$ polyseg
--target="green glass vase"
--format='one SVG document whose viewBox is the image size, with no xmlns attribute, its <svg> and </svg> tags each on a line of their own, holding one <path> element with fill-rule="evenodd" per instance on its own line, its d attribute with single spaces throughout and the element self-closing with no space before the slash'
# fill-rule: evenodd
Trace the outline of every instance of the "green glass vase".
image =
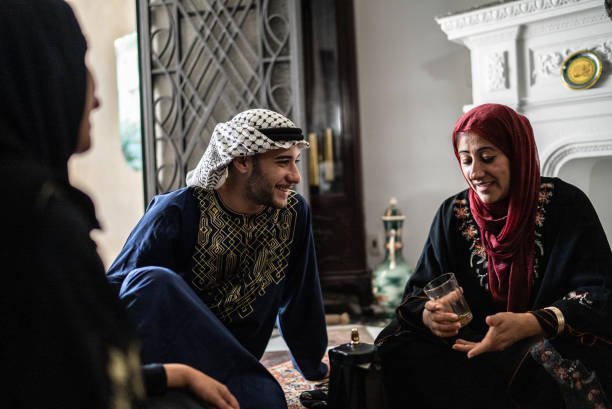
<svg viewBox="0 0 612 409">
<path fill-rule="evenodd" d="M 402 252 L 403 247 L 402 238 L 402 229 L 405 217 L 397 207 L 397 199 L 391 198 L 389 204 L 382 218 L 385 231 L 385 256 L 383 261 L 377 266 L 373 272 L 373 288 L 375 300 L 382 308 L 385 315 L 392 316 L 400 303 L 407 280 L 414 271 L 412 267 L 408 265 L 404 259 Z"/>
</svg>

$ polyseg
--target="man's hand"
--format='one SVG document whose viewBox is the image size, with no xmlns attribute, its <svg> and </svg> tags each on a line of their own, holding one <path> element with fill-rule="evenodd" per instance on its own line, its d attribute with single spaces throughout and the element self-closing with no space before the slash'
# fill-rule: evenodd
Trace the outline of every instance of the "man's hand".
<svg viewBox="0 0 612 409">
<path fill-rule="evenodd" d="M 211 404 L 220 409 L 239 409 L 239 403 L 226 386 L 201 372 L 189 366 L 181 364 L 163 364 L 166 372 L 168 387 L 175 388 L 184 388 L 188 389 L 199 398 Z"/>
<path fill-rule="evenodd" d="M 486 322 L 489 328 L 483 339 L 479 342 L 473 342 L 461 339 L 456 340 L 453 349 L 458 351 L 467 353 L 468 359 L 486 352 L 504 350 L 515 343 L 526 338 L 537 335 L 543 335 L 544 333 L 535 316 L 529 313 L 521 313 L 503 312 L 486 317 Z"/>
</svg>

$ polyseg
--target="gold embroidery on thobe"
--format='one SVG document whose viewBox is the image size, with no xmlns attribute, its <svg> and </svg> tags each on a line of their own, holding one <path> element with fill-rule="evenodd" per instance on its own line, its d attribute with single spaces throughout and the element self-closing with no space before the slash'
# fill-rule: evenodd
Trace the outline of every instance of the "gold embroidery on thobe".
<svg viewBox="0 0 612 409">
<path fill-rule="evenodd" d="M 250 216 L 233 213 L 224 209 L 214 191 L 194 187 L 194 196 L 198 202 L 201 216 L 199 222 L 198 235 L 193 257 L 194 262 L 192 284 L 198 290 L 208 295 L 212 301 L 207 305 L 223 323 L 231 322 L 236 313 L 241 319 L 253 313 L 253 304 L 258 297 L 265 295 L 267 289 L 272 285 L 280 283 L 284 278 L 287 270 L 297 215 L 296 208 L 298 201 L 294 192 L 290 194 L 287 207 L 283 209 L 268 208 L 259 214 Z"/>
</svg>

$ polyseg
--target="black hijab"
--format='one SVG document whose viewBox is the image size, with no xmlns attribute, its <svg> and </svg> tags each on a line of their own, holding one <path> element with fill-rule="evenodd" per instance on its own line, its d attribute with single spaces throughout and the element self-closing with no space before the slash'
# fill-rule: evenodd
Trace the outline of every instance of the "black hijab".
<svg viewBox="0 0 612 409">
<path fill-rule="evenodd" d="M 4 407 L 34 407 L 75 409 L 90 408 L 129 407 L 132 398 L 139 394 L 138 350 L 134 331 L 122 305 L 105 279 L 103 266 L 88 232 L 97 225 L 92 200 L 68 184 L 67 161 L 76 148 L 86 95 L 85 40 L 71 8 L 62 0 L 0 0 L 0 123 L 0 178 L 3 182 L 0 204 L 0 257 L 2 284 L 0 291 L 0 326 L 3 330 L 0 345 L 0 361 L 9 377 Z M 114 376 L 114 369 L 127 368 L 126 379 Z"/>
<path fill-rule="evenodd" d="M 86 49 L 86 42 L 72 9 L 62 0 L 0 0 L 0 89 L 2 93 L 0 100 L 0 159 L 15 158 L 34 161 L 48 168 L 54 178 L 63 183 L 68 183 L 67 162 L 76 147 L 79 127 L 83 113 L 86 89 L 86 70 L 84 60 Z"/>
</svg>

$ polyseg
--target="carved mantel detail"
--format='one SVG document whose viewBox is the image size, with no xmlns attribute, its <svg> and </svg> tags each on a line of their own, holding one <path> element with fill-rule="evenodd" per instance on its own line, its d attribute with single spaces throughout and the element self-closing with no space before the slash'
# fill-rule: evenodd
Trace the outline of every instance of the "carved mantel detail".
<svg viewBox="0 0 612 409">
<path fill-rule="evenodd" d="M 578 13 L 570 13 L 567 17 L 553 20 L 545 24 L 540 24 L 529 27 L 529 35 L 533 36 L 551 34 L 572 29 L 573 28 L 603 23 L 608 24 L 609 20 L 605 12 L 601 11 L 596 13 L 589 13 L 585 15 L 581 15 Z"/>
<path fill-rule="evenodd" d="M 488 57 L 488 91 L 499 91 L 508 88 L 507 67 L 506 61 L 507 59 L 507 53 L 504 51 L 490 53 Z"/>
<path fill-rule="evenodd" d="M 555 149 L 543 159 L 542 168 L 542 175 L 554 177 L 559 175 L 560 170 L 564 164 L 571 160 L 581 158 L 612 156 L 612 135 L 609 141 L 585 141 L 569 143 L 564 144 Z"/>
<path fill-rule="evenodd" d="M 436 19 L 444 32 L 448 34 L 452 31 L 461 30 L 468 27 L 472 28 L 493 23 L 501 23 L 506 21 L 534 15 L 534 13 L 545 12 L 556 8 L 572 6 L 581 3 L 585 3 L 589 0 L 523 0 L 505 3 L 452 16 L 448 16 L 440 17 Z"/>
<path fill-rule="evenodd" d="M 612 65 L 612 40 L 608 41 L 605 41 L 600 44 L 594 45 L 583 45 L 565 49 L 561 51 L 553 51 L 545 53 L 535 53 L 534 58 L 534 65 L 531 76 L 533 85 L 538 77 L 558 76 L 560 71 L 561 66 L 566 57 L 572 53 L 581 50 L 587 50 L 595 52 L 602 60 L 607 69 Z"/>
</svg>

